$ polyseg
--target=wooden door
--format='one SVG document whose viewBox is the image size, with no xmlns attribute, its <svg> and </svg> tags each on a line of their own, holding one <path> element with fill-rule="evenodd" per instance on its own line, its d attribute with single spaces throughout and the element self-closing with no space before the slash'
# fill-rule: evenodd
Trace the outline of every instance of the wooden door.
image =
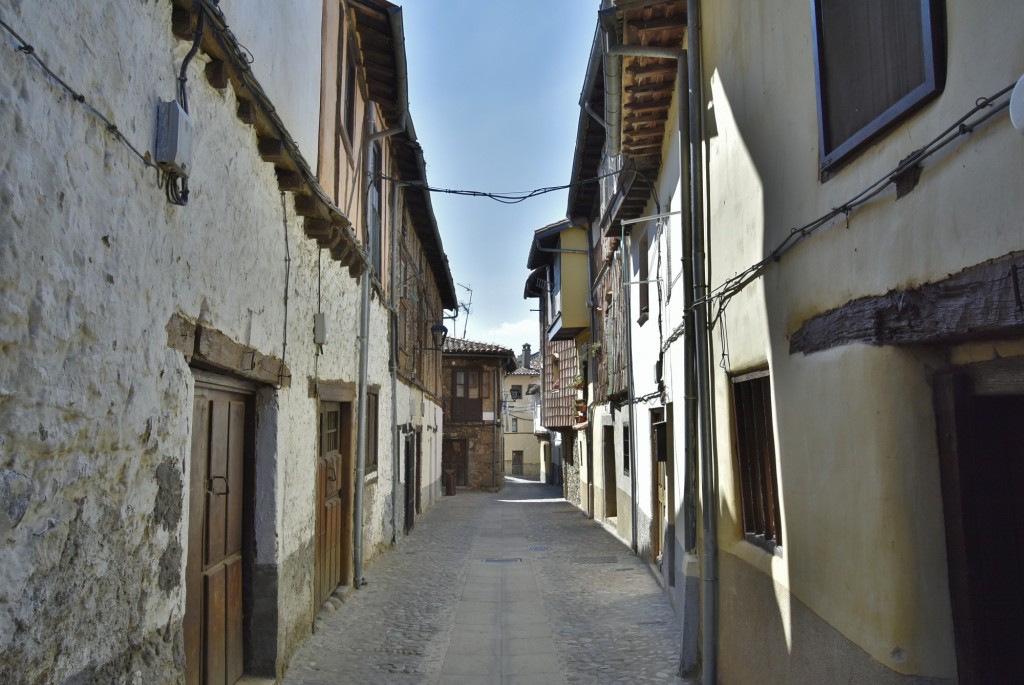
<svg viewBox="0 0 1024 685">
<path fill-rule="evenodd" d="M 443 441 L 442 466 L 443 471 L 454 470 L 456 474 L 456 484 L 460 486 L 468 486 L 468 456 L 467 441 L 462 439 L 447 439 Z"/>
<path fill-rule="evenodd" d="M 347 419 L 351 418 L 351 404 L 338 402 L 320 402 L 319 422 L 314 569 L 314 605 L 317 609 L 349 576 L 348 534 L 351 528 L 346 507 L 349 479 L 345 456 L 348 450 L 351 429 Z"/>
<path fill-rule="evenodd" d="M 967 685 L 1024 681 L 1024 550 L 1024 456 L 1024 369 L 1019 362 L 1001 362 L 979 365 L 968 374 L 939 374 L 935 386 L 950 585 L 960 682 Z"/>
<path fill-rule="evenodd" d="M 415 448 L 416 454 L 415 485 L 415 510 L 416 514 L 422 514 L 422 508 L 421 498 L 422 488 L 422 433 L 416 432 L 416 444 Z"/>
<path fill-rule="evenodd" d="M 614 444 L 614 427 L 605 426 L 603 430 L 603 453 L 605 518 L 617 517 L 617 485 Z"/>
<path fill-rule="evenodd" d="M 415 451 L 416 437 L 414 433 L 408 433 L 404 441 L 404 470 L 405 490 L 404 509 L 405 513 L 404 532 L 408 533 L 414 526 L 415 507 L 416 456 Z"/>
<path fill-rule="evenodd" d="M 524 465 L 523 466 L 524 456 L 523 450 L 512 450 L 512 463 L 511 465 L 512 475 L 523 475 Z"/>
<path fill-rule="evenodd" d="M 653 493 L 652 547 L 651 552 L 652 561 L 656 561 L 661 552 L 665 532 L 667 483 L 667 432 L 663 409 L 651 410 L 651 448 L 654 484 Z"/>
<path fill-rule="evenodd" d="M 247 415 L 250 402 L 250 395 L 203 386 L 197 383 L 195 395 L 191 457 L 189 529 L 186 583 L 185 643 L 186 653 L 186 682 L 190 685 L 231 685 L 243 676 L 243 537 L 246 467 L 248 447 Z"/>
</svg>

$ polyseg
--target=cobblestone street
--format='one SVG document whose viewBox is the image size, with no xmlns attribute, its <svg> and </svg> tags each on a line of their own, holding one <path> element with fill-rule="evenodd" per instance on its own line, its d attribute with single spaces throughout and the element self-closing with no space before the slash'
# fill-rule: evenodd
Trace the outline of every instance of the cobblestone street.
<svg viewBox="0 0 1024 685">
<path fill-rule="evenodd" d="M 680 635 L 668 600 L 648 567 L 623 544 L 560 497 L 559 488 L 511 479 L 499 494 L 463 491 L 445 499 L 415 522 L 417 526 L 398 548 L 385 554 L 364 571 L 368 584 L 348 596 L 333 615 L 322 617 L 316 633 L 292 659 L 284 685 L 332 685 L 340 683 L 531 683 L 683 683 L 676 675 Z"/>
</svg>

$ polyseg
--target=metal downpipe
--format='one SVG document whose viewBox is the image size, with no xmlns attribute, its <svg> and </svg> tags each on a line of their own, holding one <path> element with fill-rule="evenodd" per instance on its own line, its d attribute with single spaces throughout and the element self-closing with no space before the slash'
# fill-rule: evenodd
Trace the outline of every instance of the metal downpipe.
<svg viewBox="0 0 1024 685">
<path fill-rule="evenodd" d="M 687 39 L 690 119 L 689 124 L 693 281 L 695 347 L 696 359 L 695 376 L 699 409 L 698 441 L 701 464 L 701 496 L 703 527 L 703 578 L 704 588 L 702 605 L 703 631 L 702 654 L 702 682 L 706 685 L 714 685 L 717 681 L 718 585 L 717 532 L 717 473 L 711 437 L 712 421 L 708 308 L 704 299 L 707 292 L 702 173 L 703 116 L 702 71 L 700 36 L 700 0 L 688 0 Z"/>
<path fill-rule="evenodd" d="M 684 210 L 681 216 L 684 320 L 683 343 L 684 364 L 683 368 L 684 418 L 683 519 L 684 553 L 694 552 L 696 545 L 696 479 L 694 475 L 698 470 L 697 439 L 697 420 L 698 410 L 695 383 L 696 355 L 695 350 L 693 268 L 692 184 L 690 170 L 689 134 L 690 133 L 688 55 L 684 54 L 677 63 L 677 84 L 679 177 L 682 191 L 682 206 L 691 211 Z M 696 635 L 691 638 L 684 633 L 680 648 L 680 675 L 687 676 L 698 668 Z"/>
</svg>

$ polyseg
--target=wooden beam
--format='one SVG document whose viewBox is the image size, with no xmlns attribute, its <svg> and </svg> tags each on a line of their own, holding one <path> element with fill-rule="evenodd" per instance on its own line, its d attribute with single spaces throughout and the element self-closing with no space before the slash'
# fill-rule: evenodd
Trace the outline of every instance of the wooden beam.
<svg viewBox="0 0 1024 685">
<path fill-rule="evenodd" d="M 675 77 L 677 73 L 677 68 L 673 64 L 663 63 L 658 63 L 645 66 L 628 66 L 625 70 L 627 75 L 639 79 L 657 76 L 670 76 Z"/>
<path fill-rule="evenodd" d="M 661 93 L 666 92 L 671 93 L 674 89 L 674 82 L 658 82 L 639 85 L 627 86 L 624 90 L 627 95 L 639 95 Z"/>
<path fill-rule="evenodd" d="M 643 105 L 631 105 L 627 108 L 629 113 L 625 116 L 629 116 L 635 113 L 652 112 L 659 112 L 663 111 L 667 113 L 670 104 L 670 100 L 662 100 Z"/>
<path fill-rule="evenodd" d="M 878 345 L 931 344 L 949 344 L 967 341 L 1021 335 L 1024 331 L 1024 252 L 1017 252 L 964 270 L 943 280 L 907 289 L 890 291 L 883 295 L 859 298 L 807 320 L 790 338 L 790 353 L 808 353 L 857 342 Z"/>
<path fill-rule="evenodd" d="M 271 162 L 275 163 L 282 162 L 287 156 L 287 150 L 283 141 L 277 138 L 260 136 L 258 138 L 258 150 L 261 157 L 265 162 Z"/>
<path fill-rule="evenodd" d="M 307 190 L 303 176 L 297 172 L 277 167 L 276 166 L 275 171 L 277 176 L 279 188 L 284 191 L 289 192 L 306 192 Z"/>
<path fill-rule="evenodd" d="M 238 118 L 244 123 L 251 125 L 255 125 L 257 118 L 257 107 L 253 102 L 246 100 L 239 100 L 236 113 Z"/>
<path fill-rule="evenodd" d="M 322 208 L 322 202 L 318 197 L 308 194 L 300 194 L 294 196 L 294 205 L 296 213 L 300 216 L 310 218 L 317 218 L 321 216 Z"/>
<path fill-rule="evenodd" d="M 352 246 L 350 242 L 346 240 L 343 240 L 330 249 L 331 258 L 345 266 L 347 266 Z"/>
<path fill-rule="evenodd" d="M 329 221 L 316 218 L 306 218 L 304 221 L 304 231 L 308 238 L 318 239 L 330 237 L 333 226 Z"/>
<path fill-rule="evenodd" d="M 173 35 L 178 38 L 184 40 L 193 38 L 195 26 L 194 17 L 193 13 L 187 9 L 179 5 L 175 4 L 172 8 L 172 21 L 171 26 Z"/>
<path fill-rule="evenodd" d="M 204 70 L 206 78 L 210 85 L 217 89 L 225 89 L 229 84 L 228 69 L 224 61 L 214 59 L 207 64 Z"/>
</svg>

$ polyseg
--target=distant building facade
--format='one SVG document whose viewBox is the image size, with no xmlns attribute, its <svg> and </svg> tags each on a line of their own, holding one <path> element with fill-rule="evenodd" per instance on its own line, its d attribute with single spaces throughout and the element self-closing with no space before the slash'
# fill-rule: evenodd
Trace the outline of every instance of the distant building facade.
<svg viewBox="0 0 1024 685">
<path fill-rule="evenodd" d="M 506 375 L 517 368 L 514 352 L 498 345 L 461 339 L 448 338 L 444 343 L 442 379 L 445 416 L 442 457 L 444 470 L 454 473 L 457 486 L 490 491 L 500 490 L 504 486 L 503 461 L 504 416 L 502 394 Z"/>
<path fill-rule="evenodd" d="M 517 367 L 513 372 L 506 374 L 503 385 L 502 398 L 504 405 L 504 471 L 506 475 L 521 476 L 532 479 L 539 479 L 541 474 L 540 443 L 537 435 L 536 422 L 539 405 L 541 370 L 541 356 L 532 352 L 530 344 L 524 344 L 522 354 L 517 360 Z"/>
</svg>

